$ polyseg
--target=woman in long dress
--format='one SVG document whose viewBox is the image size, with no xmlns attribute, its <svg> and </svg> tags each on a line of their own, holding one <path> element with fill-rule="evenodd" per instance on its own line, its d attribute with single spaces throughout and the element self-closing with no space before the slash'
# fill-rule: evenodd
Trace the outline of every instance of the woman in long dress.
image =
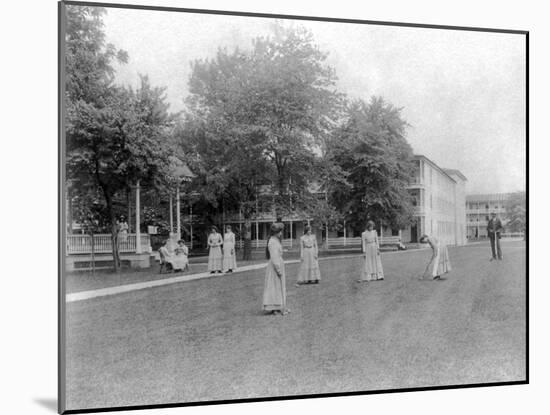
<svg viewBox="0 0 550 415">
<path fill-rule="evenodd" d="M 188 249 L 183 240 L 179 240 L 178 245 L 175 250 L 175 255 L 172 259 L 172 264 L 175 270 L 186 270 L 188 267 Z"/>
<path fill-rule="evenodd" d="M 230 273 L 237 268 L 236 260 L 235 245 L 235 234 L 233 233 L 230 225 L 226 225 L 226 233 L 224 234 L 223 245 L 223 271 Z"/>
<path fill-rule="evenodd" d="M 222 274 L 222 251 L 221 246 L 223 242 L 221 235 L 217 231 L 217 227 L 213 226 L 209 235 L 208 240 L 209 253 L 208 266 L 208 270 L 212 274 L 217 272 Z"/>
<path fill-rule="evenodd" d="M 428 243 L 432 249 L 432 256 L 421 278 L 420 279 L 430 278 L 438 281 L 444 273 L 445 274 L 452 270 L 447 247 L 444 243 L 437 238 L 432 236 L 424 235 L 419 239 L 420 243 Z"/>
<path fill-rule="evenodd" d="M 282 223 L 275 223 L 271 225 L 271 235 L 268 241 L 266 252 L 266 256 L 269 261 L 267 265 L 264 285 L 263 302 L 263 310 L 268 313 L 285 315 L 291 311 L 286 308 L 286 302 L 285 269 L 282 255 L 283 251 L 281 241 L 282 233 L 284 226 Z"/>
<path fill-rule="evenodd" d="M 380 255 L 379 242 L 377 233 L 374 229 L 374 221 L 367 221 L 367 229 L 362 234 L 362 249 L 365 256 L 365 262 L 361 278 L 358 282 L 367 282 L 377 280 L 383 280 L 384 278 L 383 269 Z"/>
<path fill-rule="evenodd" d="M 318 261 L 318 247 L 316 238 L 314 234 L 312 234 L 310 225 L 306 225 L 305 230 L 305 234 L 300 238 L 301 260 L 297 281 L 297 285 L 306 284 L 317 284 L 320 280 L 320 271 Z"/>
</svg>

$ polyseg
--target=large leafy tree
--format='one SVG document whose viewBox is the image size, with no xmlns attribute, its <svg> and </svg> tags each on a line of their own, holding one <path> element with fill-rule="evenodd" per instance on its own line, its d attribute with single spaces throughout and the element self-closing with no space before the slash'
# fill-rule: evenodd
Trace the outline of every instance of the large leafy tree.
<svg viewBox="0 0 550 415">
<path fill-rule="evenodd" d="M 67 156 L 66 161 L 68 182 L 78 185 L 78 192 L 95 194 L 99 190 L 110 223 L 115 270 L 120 267 L 117 236 L 117 221 L 114 204 L 115 197 L 128 189 L 129 185 L 139 180 L 146 185 L 159 186 L 168 175 L 166 171 L 168 152 L 166 137 L 170 134 L 173 119 L 168 110 L 163 89 L 152 87 L 146 77 L 142 77 L 141 84 L 136 90 L 115 85 L 113 63 L 115 58 L 124 63 L 127 59 L 126 53 L 105 42 L 102 19 L 103 10 L 95 7 L 67 6 L 66 59 L 66 105 L 67 109 L 66 128 Z"/>
<path fill-rule="evenodd" d="M 396 108 L 379 97 L 374 97 L 367 103 L 359 99 L 348 104 L 346 120 L 336 132 L 328 148 L 327 157 L 344 172 L 342 179 L 345 183 L 340 186 L 332 186 L 330 196 L 331 203 L 338 208 L 347 219 L 358 227 L 363 227 L 368 218 L 397 229 L 408 225 L 412 219 L 412 209 L 411 199 L 407 189 L 413 168 L 412 157 L 412 150 L 405 138 L 407 124 L 401 115 L 400 109 Z"/>
<path fill-rule="evenodd" d="M 199 178 L 205 198 L 215 207 L 222 198 L 227 205 L 240 209 L 248 220 L 255 210 L 255 200 L 261 186 L 270 185 L 274 208 L 277 218 L 302 208 L 310 199 L 309 184 L 317 178 L 318 155 L 322 146 L 322 139 L 334 125 L 341 97 L 335 88 L 336 78 L 333 69 L 325 64 L 326 55 L 314 44 L 312 34 L 303 28 L 283 29 L 279 28 L 273 36 L 255 38 L 250 50 L 219 50 L 215 58 L 196 61 L 189 81 L 190 91 L 186 139 L 196 155 L 195 172 L 199 171 Z"/>
</svg>

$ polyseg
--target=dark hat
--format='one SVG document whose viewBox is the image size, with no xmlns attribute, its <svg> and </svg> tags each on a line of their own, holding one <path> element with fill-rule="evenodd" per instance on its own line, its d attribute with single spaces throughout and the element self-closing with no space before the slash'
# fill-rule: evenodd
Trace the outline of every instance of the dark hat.
<svg viewBox="0 0 550 415">
<path fill-rule="evenodd" d="M 284 228 L 284 224 L 280 222 L 276 222 L 271 225 L 271 233 L 274 234 L 275 234 L 283 230 Z"/>
<path fill-rule="evenodd" d="M 211 230 L 214 230 L 216 233 L 218 230 L 216 226 L 215 226 L 211 226 Z"/>
</svg>

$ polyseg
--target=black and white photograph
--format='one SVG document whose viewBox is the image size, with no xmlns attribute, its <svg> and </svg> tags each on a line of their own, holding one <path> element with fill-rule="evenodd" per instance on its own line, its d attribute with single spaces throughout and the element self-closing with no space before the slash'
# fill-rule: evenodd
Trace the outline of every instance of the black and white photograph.
<svg viewBox="0 0 550 415">
<path fill-rule="evenodd" d="M 528 175 L 528 30 L 444 26 L 186 9 L 151 8 L 67 1 L 59 3 L 59 162 L 60 411 L 82 411 L 333 396 L 528 383 Z"/>
</svg>

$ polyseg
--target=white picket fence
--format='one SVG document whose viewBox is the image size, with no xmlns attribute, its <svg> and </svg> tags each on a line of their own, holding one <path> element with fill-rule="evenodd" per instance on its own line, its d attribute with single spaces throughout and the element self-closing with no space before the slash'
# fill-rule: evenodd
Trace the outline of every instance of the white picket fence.
<svg viewBox="0 0 550 415">
<path fill-rule="evenodd" d="M 67 235 L 66 245 L 67 249 L 66 253 L 69 255 L 80 254 L 91 254 L 92 250 L 92 240 L 90 235 L 80 234 Z M 111 253 L 112 251 L 111 234 L 96 234 L 93 239 L 94 243 L 94 252 L 98 254 L 107 253 Z M 128 234 L 125 236 L 118 235 L 118 247 L 120 253 L 132 253 L 136 252 L 136 234 Z M 151 252 L 150 239 L 148 234 L 141 234 L 141 252 Z"/>
<path fill-rule="evenodd" d="M 352 237 L 348 238 L 340 237 L 335 238 L 328 238 L 328 244 L 329 248 L 332 247 L 354 247 L 361 246 L 361 237 Z M 379 241 L 380 245 L 397 245 L 401 242 L 401 238 L 398 236 L 390 236 L 386 237 L 379 237 Z"/>
<path fill-rule="evenodd" d="M 265 248 L 267 245 L 267 240 L 251 240 L 251 247 L 252 249 L 261 248 Z M 283 248 L 291 248 L 297 244 L 290 239 L 284 239 L 282 242 Z M 237 241 L 236 242 L 236 247 L 240 249 L 244 247 L 244 241 L 240 240 L 239 240 Z"/>
</svg>

